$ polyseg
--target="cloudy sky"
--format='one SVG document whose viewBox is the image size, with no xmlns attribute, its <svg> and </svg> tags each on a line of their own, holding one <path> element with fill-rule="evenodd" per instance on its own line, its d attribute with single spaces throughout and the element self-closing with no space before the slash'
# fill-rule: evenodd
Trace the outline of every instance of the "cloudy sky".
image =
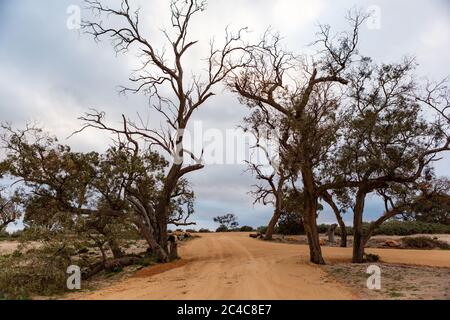
<svg viewBox="0 0 450 320">
<path fill-rule="evenodd" d="M 141 96 L 118 96 L 118 86 L 127 84 L 128 75 L 138 62 L 133 55 L 116 55 L 108 42 L 96 43 L 89 36 L 69 27 L 74 6 L 84 7 L 82 1 L 70 0 L 0 0 L 0 122 L 10 122 L 18 128 L 28 121 L 38 121 L 42 126 L 78 151 L 105 150 L 109 137 L 94 130 L 65 140 L 81 123 L 76 119 L 91 107 L 106 111 L 111 123 L 116 123 L 122 113 L 132 116 L 137 112 L 146 113 L 147 99 Z M 450 2 L 446 0 L 421 1 L 393 0 L 378 1 L 333 0 L 211 0 L 205 13 L 197 17 L 192 26 L 191 38 L 201 40 L 188 58 L 194 66 L 206 53 L 208 42 L 213 36 L 219 41 L 226 26 L 236 29 L 247 25 L 252 32 L 250 36 L 258 36 L 269 26 L 283 34 L 285 47 L 300 53 L 306 51 L 313 40 L 318 22 L 329 24 L 338 32 L 346 27 L 344 17 L 347 10 L 354 8 L 375 12 L 377 17 L 362 28 L 360 51 L 378 61 L 391 62 L 401 59 L 404 55 L 415 56 L 419 65 L 419 74 L 432 79 L 440 79 L 450 75 Z M 231 212 L 237 214 L 241 225 L 266 225 L 272 209 L 254 204 L 248 192 L 255 181 L 242 164 L 215 164 L 190 176 L 197 196 L 195 219 L 200 227 L 214 227 L 212 217 Z M 228 129 L 234 129 L 249 111 L 238 103 L 236 97 L 217 88 L 217 95 L 196 113 L 194 120 L 201 124 L 203 130 L 216 129 L 224 133 Z M 162 41 L 160 29 L 168 26 L 168 0 L 131 1 L 142 8 L 141 13 L 146 36 L 156 42 Z M 383 210 L 375 198 L 367 203 L 367 218 L 375 217 Z M 448 157 L 438 165 L 438 174 L 447 175 L 450 162 Z M 332 222 L 334 217 L 327 208 L 319 218 L 319 222 Z M 347 213 L 345 220 L 351 222 L 351 215 Z M 82 17 L 88 14 L 82 10 Z"/>
</svg>

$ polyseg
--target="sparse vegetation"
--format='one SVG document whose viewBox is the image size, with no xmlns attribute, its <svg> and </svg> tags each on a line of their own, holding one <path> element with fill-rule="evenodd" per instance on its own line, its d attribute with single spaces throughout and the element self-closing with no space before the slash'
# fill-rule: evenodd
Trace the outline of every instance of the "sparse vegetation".
<svg viewBox="0 0 450 320">
<path fill-rule="evenodd" d="M 254 228 L 250 226 L 243 226 L 239 228 L 239 231 L 242 232 L 250 232 L 254 231 Z"/>
<path fill-rule="evenodd" d="M 261 234 L 265 234 L 265 233 L 267 230 L 267 226 L 261 226 L 257 228 L 256 231 Z"/>
<path fill-rule="evenodd" d="M 367 262 L 377 262 L 381 259 L 380 258 L 379 256 L 375 254 L 365 253 L 364 257 L 364 261 Z"/>
<path fill-rule="evenodd" d="M 226 226 L 222 225 L 218 227 L 215 231 L 216 232 L 228 232 L 230 231 Z"/>
<path fill-rule="evenodd" d="M 450 226 L 441 224 L 434 223 L 430 223 L 418 221 L 410 221 L 392 220 L 382 224 L 382 225 L 373 231 L 373 235 L 395 235 L 402 236 L 420 234 L 450 234 Z M 367 222 L 363 224 L 363 233 L 365 233 L 369 230 L 370 224 Z M 353 227 L 346 227 L 348 234 L 353 234 Z M 322 225 L 320 230 L 325 230 L 329 225 Z M 341 230 L 337 229 L 336 233 L 339 235 Z"/>
<path fill-rule="evenodd" d="M 49 246 L 39 249 L 33 249 L 23 253 L 17 250 L 10 255 L 0 256 L 0 299 L 30 299 L 34 295 L 52 295 L 62 293 L 67 289 L 66 284 L 66 270 L 68 265 L 70 265 L 70 257 L 71 253 L 64 249 L 60 250 Z"/>
<path fill-rule="evenodd" d="M 401 239 L 402 242 L 404 246 L 408 248 L 421 249 L 433 249 L 438 248 L 448 250 L 450 250 L 450 245 L 446 242 L 431 238 L 431 237 L 422 236 L 420 237 L 406 237 Z"/>
</svg>

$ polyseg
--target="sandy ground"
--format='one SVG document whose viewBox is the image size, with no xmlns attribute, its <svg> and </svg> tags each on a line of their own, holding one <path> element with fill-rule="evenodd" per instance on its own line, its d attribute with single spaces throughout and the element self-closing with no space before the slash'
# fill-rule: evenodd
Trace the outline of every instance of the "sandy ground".
<svg viewBox="0 0 450 320">
<path fill-rule="evenodd" d="M 430 300 L 450 300 L 450 268 L 440 267 L 415 266 L 411 265 L 386 263 L 376 263 L 381 272 L 381 286 L 380 290 L 369 290 L 367 287 L 367 269 L 370 263 L 361 264 L 343 263 L 321 266 L 329 273 L 330 277 L 350 287 L 364 299 L 376 300 L 380 299 L 401 300 L 419 299 Z"/>
<path fill-rule="evenodd" d="M 249 238 L 247 233 L 212 233 L 201 235 L 201 238 L 188 242 L 180 248 L 182 260 L 169 264 L 156 266 L 141 270 L 135 276 L 98 291 L 74 293 L 65 298 L 72 299 L 242 299 L 357 299 L 362 298 L 355 290 L 341 284 L 328 275 L 323 269 L 308 262 L 308 247 L 304 245 L 295 245 L 262 241 Z M 379 254 L 384 263 L 408 264 L 428 266 L 450 267 L 450 251 L 428 250 L 367 249 L 368 252 Z M 351 248 L 341 248 L 323 247 L 324 256 L 328 263 L 348 262 L 351 255 Z"/>
<path fill-rule="evenodd" d="M 0 255 L 5 254 L 9 254 L 15 251 L 19 245 L 19 243 L 18 242 L 8 241 L 0 241 Z"/>
<path fill-rule="evenodd" d="M 37 242 L 31 241 L 33 242 L 27 242 L 26 244 L 22 244 L 18 241 L 0 241 L 0 255 L 4 255 L 13 253 L 13 252 L 21 247 L 21 250 L 25 250 L 38 247 L 42 245 L 41 244 Z"/>
</svg>

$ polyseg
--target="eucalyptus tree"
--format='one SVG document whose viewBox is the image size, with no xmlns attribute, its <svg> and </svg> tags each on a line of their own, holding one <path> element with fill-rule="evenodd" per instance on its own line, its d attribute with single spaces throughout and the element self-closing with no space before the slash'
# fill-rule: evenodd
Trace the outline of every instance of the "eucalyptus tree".
<svg viewBox="0 0 450 320">
<path fill-rule="evenodd" d="M 298 56 L 282 48 L 280 36 L 266 32 L 261 41 L 250 49 L 251 63 L 237 72 L 231 73 L 227 80 L 229 88 L 238 94 L 242 102 L 252 108 L 275 111 L 284 116 L 288 124 L 288 138 L 283 151 L 290 170 L 301 178 L 303 198 L 303 219 L 310 249 L 310 261 L 319 265 L 324 263 L 321 251 L 317 226 L 317 209 L 322 193 L 333 188 L 322 187 L 321 168 L 324 162 L 329 160 L 329 154 L 337 139 L 339 128 L 339 109 L 343 86 L 349 83 L 346 74 L 356 55 L 359 36 L 359 29 L 365 18 L 359 13 L 347 15 L 351 25 L 351 31 L 342 33 L 335 37 L 331 32 L 329 26 L 321 26 L 316 43 L 318 54 L 311 56 Z"/>
<path fill-rule="evenodd" d="M 386 195 L 402 189 L 417 190 L 417 183 L 431 170 L 433 163 L 439 160 L 439 154 L 450 149 L 450 135 L 448 119 L 448 100 L 445 95 L 446 89 L 439 90 L 439 95 L 429 95 L 423 100 L 423 88 L 414 76 L 415 64 L 410 58 L 398 63 L 375 65 L 366 57 L 353 73 L 349 87 L 348 118 L 332 168 L 336 189 L 348 187 L 353 196 L 353 227 L 354 231 L 353 252 L 353 262 L 363 262 L 364 246 L 371 234 L 364 234 L 362 226 L 365 203 L 367 195 L 375 192 Z M 405 201 L 388 201 L 385 214 L 377 220 L 373 226 L 377 226 L 387 219 L 402 212 L 409 202 Z M 434 110 L 439 110 L 439 112 L 429 113 Z M 432 102 L 433 108 L 428 107 Z"/>
<path fill-rule="evenodd" d="M 21 183 L 22 188 L 17 189 L 17 197 L 24 209 L 24 222 L 26 226 L 38 227 L 47 231 L 48 235 L 65 234 L 70 238 L 75 233 L 79 239 L 89 239 L 95 242 L 102 253 L 105 243 L 109 246 L 115 258 L 123 257 L 123 253 L 119 245 L 118 235 L 126 225 L 127 214 L 118 188 L 108 183 L 108 187 L 101 190 L 94 187 L 95 181 L 99 178 L 98 165 L 101 160 L 99 154 L 93 152 L 84 154 L 71 152 L 70 147 L 58 144 L 56 139 L 36 128 L 28 127 L 24 130 L 13 130 L 10 126 L 2 125 L 2 146 L 7 158 L 1 163 L 5 173 L 16 183 Z"/>
<path fill-rule="evenodd" d="M 235 214 L 230 213 L 222 216 L 218 216 L 213 219 L 214 222 L 219 223 L 219 229 L 226 231 L 231 230 L 237 228 L 239 224 L 237 220 L 237 218 Z"/>
<path fill-rule="evenodd" d="M 447 178 L 440 177 L 442 178 L 433 178 L 419 188 L 420 193 L 412 202 L 410 207 L 406 211 L 402 213 L 402 218 L 408 220 L 418 221 L 430 223 L 437 223 L 446 225 L 450 225 L 450 180 Z"/>
<path fill-rule="evenodd" d="M 241 48 L 241 35 L 243 28 L 234 34 L 226 31 L 225 40 L 222 46 L 218 47 L 212 42 L 209 50 L 205 55 L 203 71 L 188 74 L 186 58 L 198 42 L 190 39 L 190 26 L 193 18 L 206 9 L 206 2 L 194 0 L 175 0 L 170 2 L 171 22 L 170 29 L 162 31 L 167 41 L 159 46 L 156 40 L 145 36 L 138 9 L 132 10 L 129 0 L 123 0 L 119 7 L 111 8 L 99 1 L 87 0 L 87 6 L 97 15 L 89 21 L 84 21 L 82 25 L 85 31 L 97 40 L 106 39 L 112 40 L 116 53 L 137 52 L 143 66 L 130 77 L 132 87 L 123 87 L 123 92 L 143 93 L 151 97 L 151 108 L 162 116 L 163 122 L 159 128 L 150 127 L 142 121 L 134 121 L 124 116 L 122 127 L 115 128 L 107 124 L 104 112 L 94 112 L 86 114 L 82 119 L 85 123 L 82 130 L 89 128 L 104 130 L 121 137 L 133 145 L 142 144 L 141 149 L 148 148 L 163 153 L 172 160 L 162 179 L 162 187 L 159 193 L 157 202 L 152 206 L 150 215 L 156 219 L 156 224 L 152 231 L 159 247 L 167 251 L 167 224 L 172 196 L 176 194 L 179 181 L 188 174 L 203 168 L 202 156 L 184 148 L 184 133 L 194 113 L 215 95 L 214 90 L 221 81 L 233 70 L 245 64 L 244 55 L 235 55 Z M 185 159 L 186 154 L 192 161 L 188 163 Z"/>
<path fill-rule="evenodd" d="M 14 222 L 19 218 L 20 214 L 18 203 L 18 200 L 15 194 L 11 195 L 11 193 L 7 191 L 5 187 L 0 187 L 0 233 L 2 233 L 10 224 Z M 0 179 L 2 179 L 4 174 L 7 169 L 0 161 Z"/>
<path fill-rule="evenodd" d="M 103 155 L 95 152 L 81 153 L 72 152 L 68 146 L 60 145 L 55 138 L 49 136 L 38 129 L 30 128 L 23 130 L 14 130 L 8 126 L 3 126 L 2 143 L 7 158 L 1 163 L 4 172 L 17 182 L 21 182 L 23 186 L 20 197 L 25 210 L 24 221 L 26 225 L 40 227 L 52 234 L 65 234 L 71 238 L 75 232 L 78 238 L 93 241 L 100 250 L 105 261 L 106 254 L 103 247 L 107 244 L 115 258 L 122 258 L 124 254 L 120 243 L 130 235 L 139 233 L 147 242 L 150 250 L 163 261 L 167 259 L 165 250 L 158 243 L 152 230 L 157 226 L 156 218 L 152 213 L 162 187 L 167 161 L 156 153 L 147 150 L 143 152 L 123 142 L 111 147 Z M 171 198 L 170 205 L 170 214 L 167 218 L 166 224 L 191 224 L 187 220 L 193 212 L 194 195 L 186 179 L 180 179 Z"/>
</svg>

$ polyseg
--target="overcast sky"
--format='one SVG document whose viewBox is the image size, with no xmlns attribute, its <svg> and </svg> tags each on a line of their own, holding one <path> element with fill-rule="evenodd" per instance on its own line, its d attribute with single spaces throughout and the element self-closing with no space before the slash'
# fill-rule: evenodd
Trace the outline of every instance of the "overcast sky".
<svg viewBox="0 0 450 320">
<path fill-rule="evenodd" d="M 50 132 L 78 151 L 104 150 L 110 140 L 104 133 L 90 131 L 65 140 L 81 123 L 76 119 L 91 107 L 106 111 L 112 123 L 118 122 L 121 113 L 133 116 L 138 111 L 146 113 L 148 100 L 141 96 L 118 96 L 116 87 L 126 84 L 131 69 L 136 66 L 137 59 L 132 55 L 116 55 L 107 41 L 96 44 L 89 36 L 67 27 L 68 9 L 73 5 L 83 7 L 82 1 L 68 0 L 0 0 L 0 121 L 7 121 L 18 127 L 29 121 L 37 121 Z M 421 1 L 393 0 L 379 1 L 333 0 L 211 0 L 206 12 L 197 17 L 192 26 L 191 38 L 200 40 L 200 44 L 193 50 L 189 58 L 193 65 L 207 54 L 207 46 L 210 38 L 215 37 L 219 41 L 226 26 L 236 29 L 245 26 L 249 27 L 254 37 L 258 36 L 269 26 L 283 34 L 285 47 L 300 53 L 308 50 L 307 45 L 313 41 L 318 22 L 330 24 L 335 31 L 344 30 L 346 26 L 344 18 L 346 11 L 354 7 L 375 12 L 377 17 L 362 28 L 360 50 L 362 54 L 373 57 L 376 61 L 391 62 L 401 59 L 404 55 L 415 56 L 419 65 L 418 74 L 437 80 L 450 75 L 450 0 Z M 238 215 L 240 224 L 258 226 L 267 224 L 272 211 L 270 207 L 256 206 L 248 192 L 255 181 L 251 174 L 244 173 L 245 165 L 208 165 L 205 169 L 190 176 L 197 198 L 195 219 L 200 227 L 214 227 L 213 216 L 232 212 Z M 222 131 L 236 128 L 248 111 L 234 96 L 218 89 L 218 94 L 195 114 L 194 121 L 201 121 L 204 130 L 214 128 Z M 157 42 L 161 40 L 161 29 L 168 26 L 168 1 L 163 0 L 140 1 L 142 18 L 146 36 Z M 367 205 L 367 218 L 371 219 L 381 213 L 382 208 L 376 199 L 370 199 Z M 450 161 L 448 156 L 438 165 L 438 174 L 447 175 Z M 319 218 L 320 222 L 334 222 L 332 213 L 326 208 Z M 345 220 L 350 223 L 352 216 L 347 213 Z M 138 1 L 129 1 L 139 7 Z"/>
</svg>

